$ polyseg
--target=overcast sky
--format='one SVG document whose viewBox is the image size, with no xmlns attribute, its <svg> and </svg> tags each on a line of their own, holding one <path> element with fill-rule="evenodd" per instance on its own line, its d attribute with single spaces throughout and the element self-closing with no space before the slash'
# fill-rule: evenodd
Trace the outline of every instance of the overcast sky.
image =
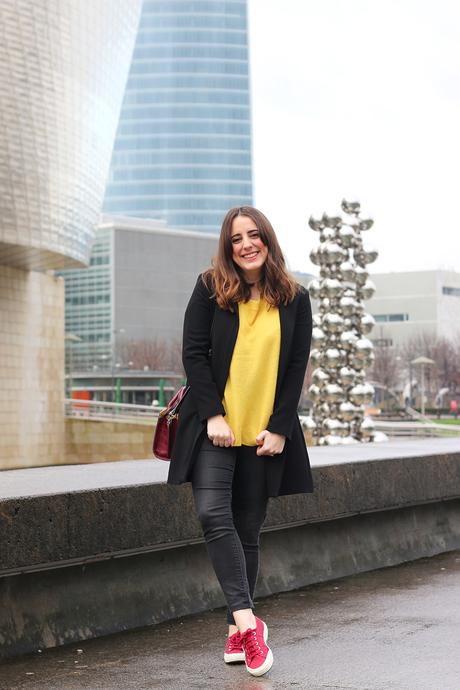
<svg viewBox="0 0 460 690">
<path fill-rule="evenodd" d="M 380 258 L 368 268 L 373 272 L 445 268 L 460 271 L 460 174 L 460 52 L 459 48 L 460 4 L 451 0 L 249 0 L 249 18 L 253 116 L 253 134 L 255 203 L 272 221 L 291 269 L 316 272 L 317 268 L 309 261 L 309 252 L 319 238 L 306 224 L 310 214 L 335 213 L 343 197 L 360 200 L 364 209 L 375 218 L 375 227 L 366 233 L 365 242 L 378 248 Z"/>
</svg>

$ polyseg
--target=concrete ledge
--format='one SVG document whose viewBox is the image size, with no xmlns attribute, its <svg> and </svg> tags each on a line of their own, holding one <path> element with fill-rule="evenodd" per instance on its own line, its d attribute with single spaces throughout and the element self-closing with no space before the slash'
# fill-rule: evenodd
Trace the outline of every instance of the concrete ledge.
<svg viewBox="0 0 460 690">
<path fill-rule="evenodd" d="M 190 485 L 175 487 L 163 484 L 167 468 L 166 463 L 146 460 L 104 464 L 91 474 L 92 466 L 79 466 L 80 484 L 75 487 L 75 466 L 9 471 L 0 473 L 3 489 L 0 495 L 0 576 L 110 558 L 116 556 L 181 546 L 202 541 L 201 528 L 195 516 Z M 406 447 L 400 442 L 376 446 L 381 458 L 369 458 L 369 451 L 375 454 L 376 448 L 312 448 L 311 452 L 315 486 L 315 493 L 282 497 L 270 501 L 265 530 L 275 530 L 307 523 L 334 520 L 352 515 L 445 500 L 460 497 L 460 441 L 455 438 L 412 442 Z M 21 478 L 29 485 L 22 488 Z M 36 481 L 29 475 L 35 471 Z M 17 495 L 21 489 L 25 495 Z"/>
<path fill-rule="evenodd" d="M 204 543 L 166 551 L 159 551 L 83 565 L 45 571 L 0 579 L 0 659 L 153 624 L 180 616 L 199 612 L 224 605 L 223 597 L 211 567 Z M 460 500 L 387 511 L 382 514 L 368 514 L 263 534 L 261 542 L 261 567 L 257 597 L 424 557 L 460 548 Z"/>
<path fill-rule="evenodd" d="M 0 518 L 0 655 L 7 656 L 149 624 L 224 604 L 210 564 L 194 512 L 189 486 L 171 487 L 160 482 L 167 468 L 163 462 L 135 461 L 91 466 L 79 466 L 10 471 L 1 473 Z M 262 539 L 262 563 L 258 596 L 460 548 L 460 443 L 455 438 L 343 448 L 311 448 L 316 493 L 272 499 Z M 75 490 L 65 489 L 66 482 L 72 479 Z"/>
</svg>

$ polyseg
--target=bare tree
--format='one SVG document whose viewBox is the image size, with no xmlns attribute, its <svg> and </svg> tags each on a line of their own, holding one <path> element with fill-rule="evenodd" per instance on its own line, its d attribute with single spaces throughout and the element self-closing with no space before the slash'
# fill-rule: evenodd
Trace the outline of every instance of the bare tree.
<svg viewBox="0 0 460 690">
<path fill-rule="evenodd" d="M 408 366 L 411 361 L 420 356 L 424 356 L 433 360 L 436 364 L 425 367 L 425 383 L 427 392 L 436 393 L 439 389 L 447 387 L 454 393 L 460 385 L 460 344 L 445 337 L 425 332 L 420 332 L 409 339 L 401 348 L 402 356 Z M 418 380 L 420 376 L 420 368 L 413 369 L 413 374 Z"/>
<path fill-rule="evenodd" d="M 177 339 L 166 340 L 157 338 L 152 340 L 130 341 L 123 344 L 120 348 L 120 354 L 124 362 L 131 361 L 133 368 L 142 369 L 146 366 L 150 369 L 159 371 L 165 370 L 183 374 L 183 368 L 181 358 L 181 342 Z"/>
<path fill-rule="evenodd" d="M 311 362 L 309 359 L 307 366 L 303 383 L 299 403 L 299 407 L 304 410 L 310 403 L 309 395 L 308 390 L 312 382 L 312 375 L 313 367 Z"/>
<path fill-rule="evenodd" d="M 400 347 L 401 353 L 404 359 L 409 362 L 419 356 L 429 357 L 434 359 L 433 355 L 438 341 L 437 335 L 426 331 L 421 331 L 408 338 Z"/>
<path fill-rule="evenodd" d="M 447 387 L 451 390 L 456 388 L 460 382 L 460 351 L 459 346 L 455 347 L 454 343 L 443 337 L 438 339 L 432 353 L 432 357 L 436 363 L 435 380 L 438 388 L 442 388 Z"/>
<path fill-rule="evenodd" d="M 392 347 L 378 346 L 374 346 L 374 352 L 375 358 L 372 366 L 368 369 L 366 378 L 373 380 L 388 389 L 393 390 L 397 388 L 400 378 L 400 363 L 398 359 L 398 352 L 396 348 Z"/>
<path fill-rule="evenodd" d="M 181 339 L 178 338 L 168 341 L 169 365 L 169 369 L 175 373 L 179 373 L 185 376 L 185 373 L 182 361 L 182 343 Z"/>
</svg>

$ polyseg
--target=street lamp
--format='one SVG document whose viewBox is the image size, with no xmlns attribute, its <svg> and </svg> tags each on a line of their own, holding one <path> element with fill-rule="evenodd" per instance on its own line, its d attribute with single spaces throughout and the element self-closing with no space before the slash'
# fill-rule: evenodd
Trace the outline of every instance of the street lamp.
<svg viewBox="0 0 460 690">
<path fill-rule="evenodd" d="M 424 391 L 425 387 L 424 376 L 424 367 L 427 365 L 433 365 L 437 363 L 433 360 L 423 356 L 421 356 L 411 361 L 411 365 L 421 365 L 421 412 L 423 416 L 425 413 L 425 400 Z"/>
<path fill-rule="evenodd" d="M 409 407 L 412 407 L 412 363 L 413 362 L 409 361 Z"/>
<path fill-rule="evenodd" d="M 109 355 L 105 354 L 101 354 L 99 358 L 101 360 L 102 364 L 102 370 L 104 374 L 107 372 L 108 367 L 106 366 L 106 362 L 109 358 Z M 104 389 L 103 393 L 102 391 L 103 400 L 107 401 L 107 394 Z"/>
<path fill-rule="evenodd" d="M 115 402 L 115 398 L 114 389 L 115 388 L 114 381 L 114 372 L 115 366 L 121 366 L 115 364 L 116 352 L 116 335 L 125 333 L 125 328 L 120 328 L 118 329 L 112 329 L 112 341 L 111 364 L 111 390 L 112 402 Z"/>
<path fill-rule="evenodd" d="M 71 344 L 69 347 L 69 386 L 68 397 L 71 398 L 72 396 L 72 388 L 73 384 L 72 380 L 73 364 L 73 347 Z M 71 343 L 82 342 L 83 339 L 79 336 L 73 333 L 68 333 L 64 335 L 64 340 Z"/>
</svg>

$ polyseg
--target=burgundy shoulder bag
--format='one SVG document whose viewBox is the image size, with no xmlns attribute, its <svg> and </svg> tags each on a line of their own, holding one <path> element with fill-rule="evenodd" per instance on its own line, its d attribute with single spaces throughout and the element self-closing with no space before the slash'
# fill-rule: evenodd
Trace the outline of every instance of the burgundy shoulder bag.
<svg viewBox="0 0 460 690">
<path fill-rule="evenodd" d="M 163 460 L 170 460 L 176 433 L 179 409 L 182 402 L 191 387 L 185 384 L 176 393 L 166 407 L 159 414 L 155 430 L 153 444 L 153 453 L 156 458 Z"/>
<path fill-rule="evenodd" d="M 179 411 L 182 402 L 190 389 L 190 385 L 185 385 L 180 388 L 167 405 L 159 414 L 154 434 L 153 445 L 153 453 L 156 458 L 163 460 L 170 461 L 178 423 Z M 210 335 L 211 342 L 215 315 L 215 308 L 213 318 Z M 212 353 L 210 349 L 209 355 Z"/>
</svg>

